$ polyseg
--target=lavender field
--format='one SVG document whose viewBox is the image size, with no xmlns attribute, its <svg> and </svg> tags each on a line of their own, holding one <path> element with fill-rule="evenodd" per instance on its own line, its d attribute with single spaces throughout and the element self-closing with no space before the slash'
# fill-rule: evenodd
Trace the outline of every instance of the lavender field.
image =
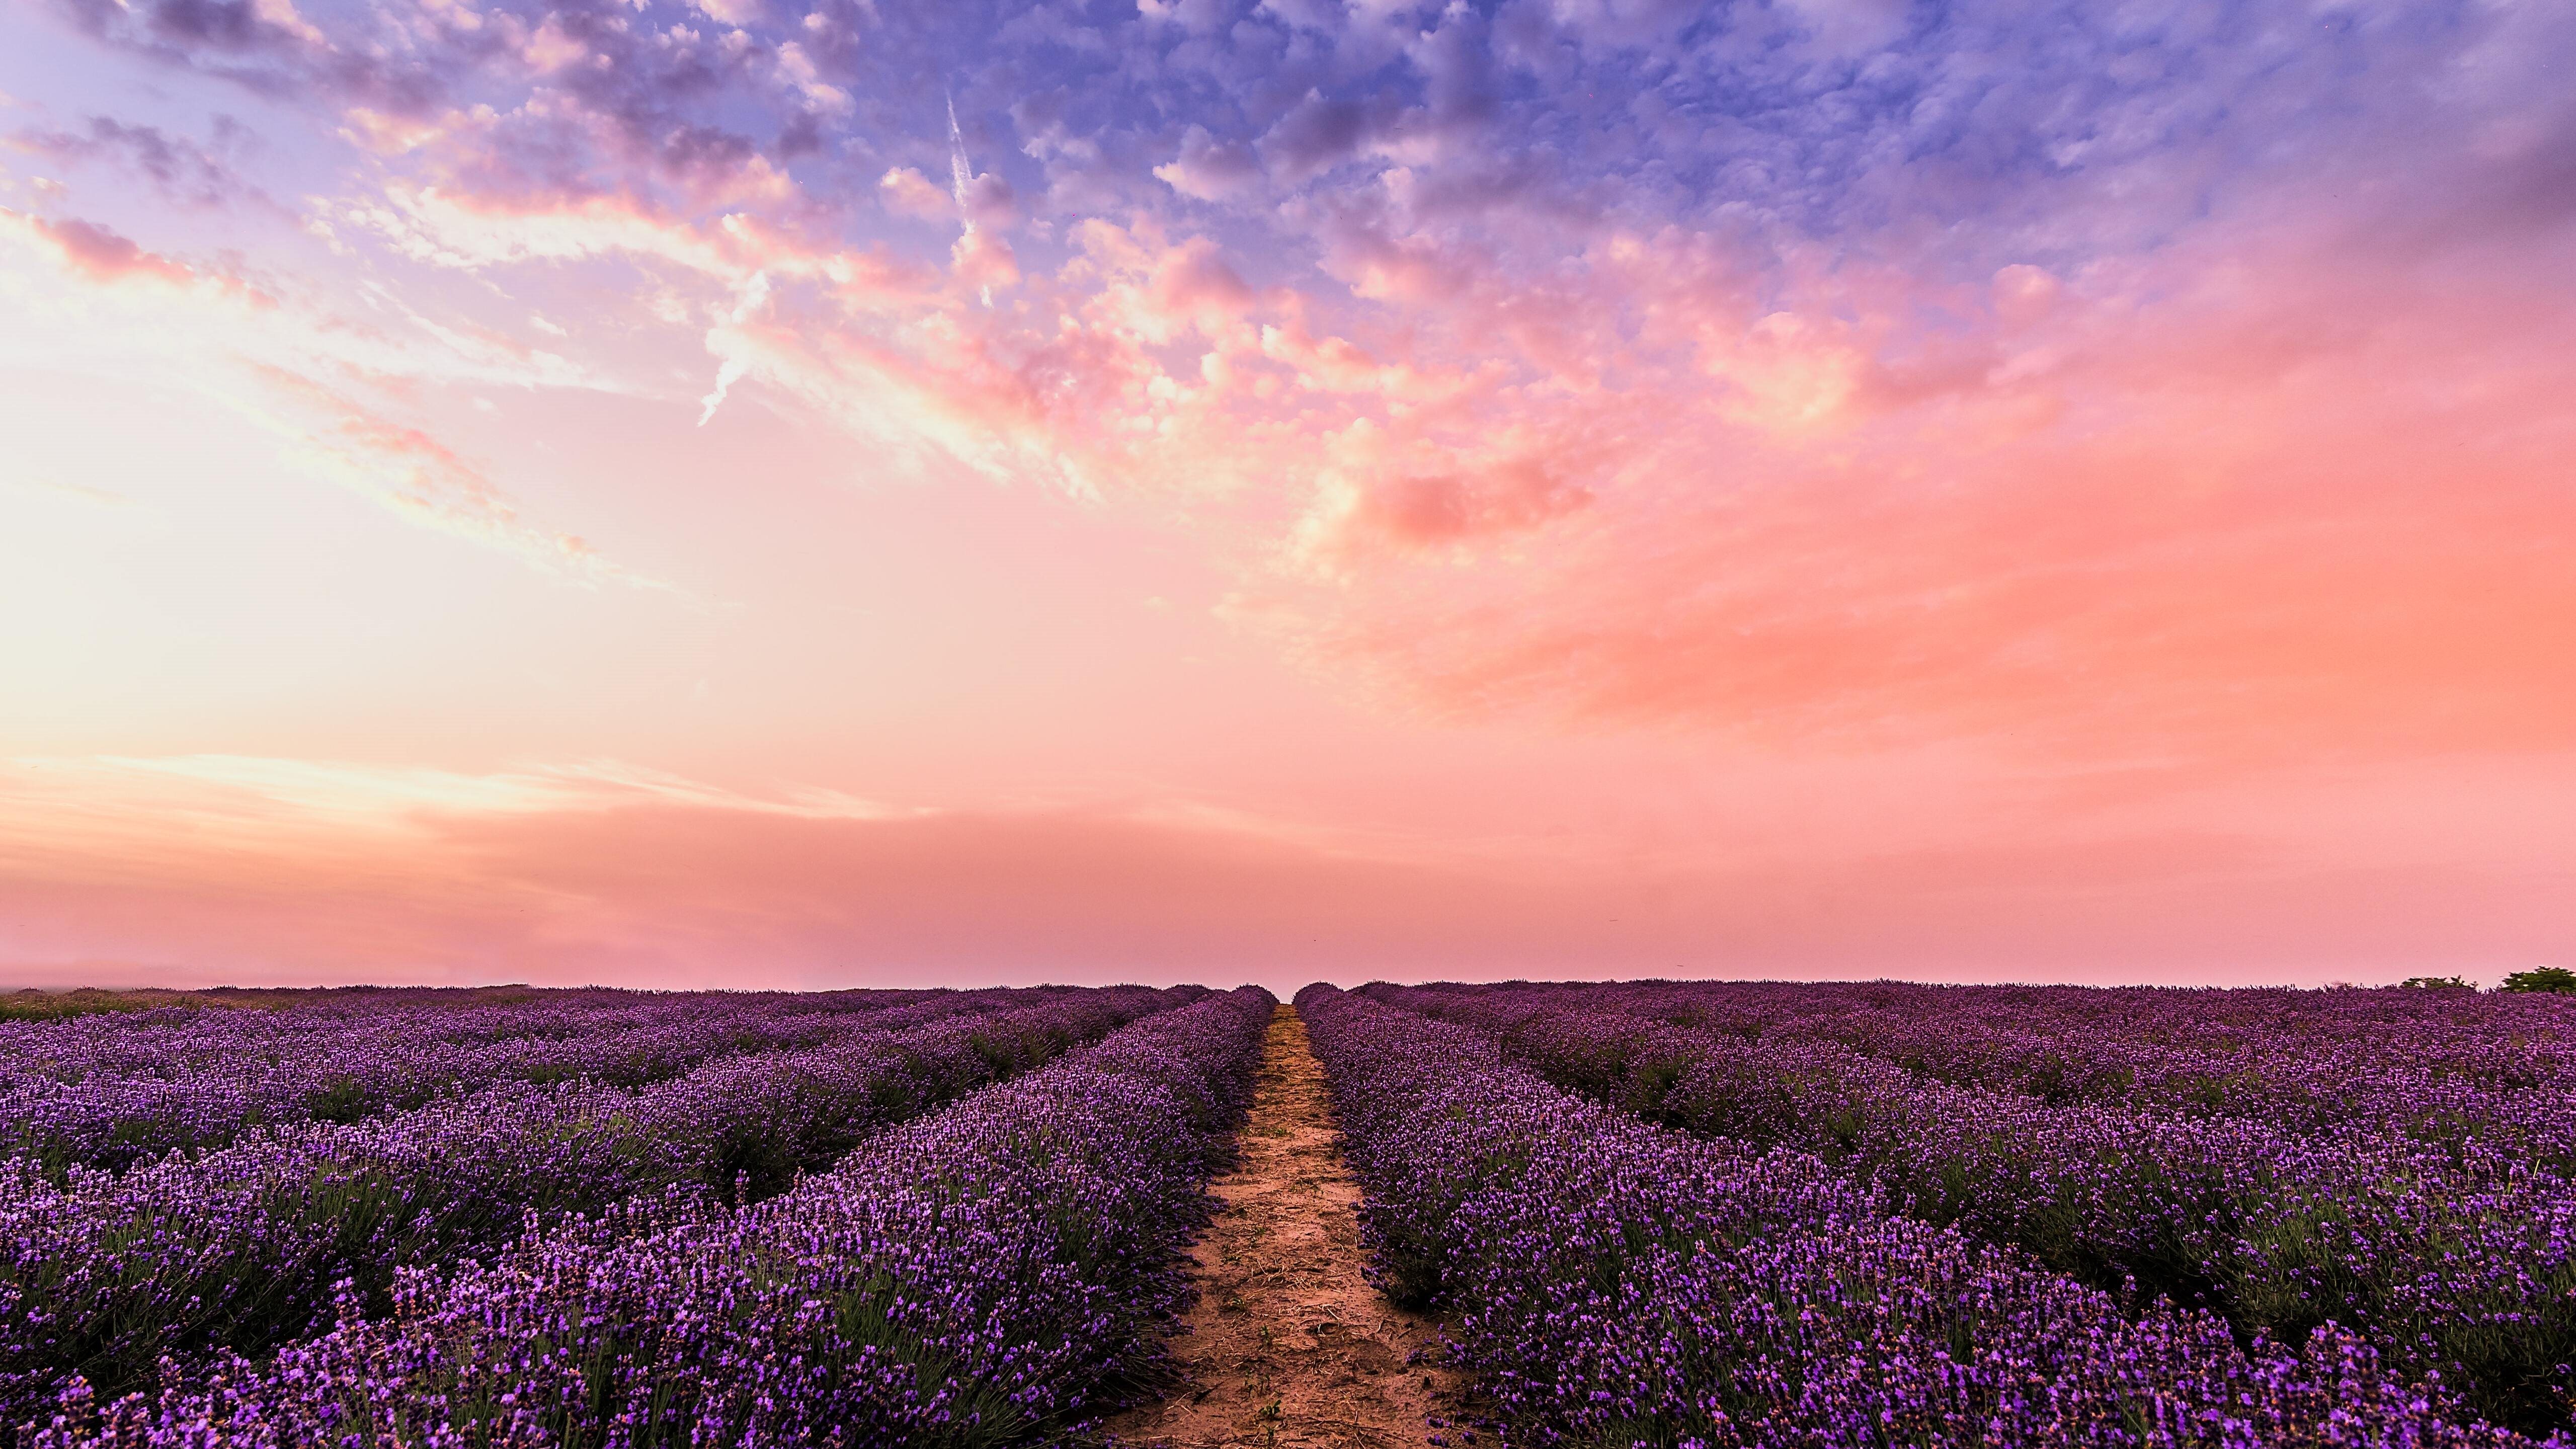
<svg viewBox="0 0 2576 1449">
<path fill-rule="evenodd" d="M 1386 1291 L 1454 1314 L 1455 1351 L 1482 1384 L 1484 1417 L 1509 1443 L 1701 1445 L 2497 1445 L 2566 1439 L 2576 1342 L 2576 1197 L 2569 1185 L 2576 1001 L 2449 990 L 2173 991 L 1647 982 L 1627 985 L 1310 989 L 1300 994 L 1370 1197 L 1365 1228 Z"/>
<path fill-rule="evenodd" d="M 21 1444 L 341 1444 L 1000 1443 L 1054 1434 L 1151 1378 L 1181 1282 L 1178 1254 L 1207 1211 L 1200 1183 L 1224 1149 L 1273 1000 L 1258 990 L 1114 988 L 786 996 L 581 994 L 466 1008 L 406 999 L 269 1013 L 170 1010 L 10 1026 L 0 1040 L 17 1139 L 0 1184 L 10 1255 L 0 1286 L 0 1400 Z"/>
<path fill-rule="evenodd" d="M 2 1023 L 0 1405 L 15 1445 L 514 1446 L 1198 1443 L 1619 1446 L 2568 1445 L 2576 1336 L 2576 998 L 2439 989 L 2198 991 L 1643 982 L 1305 989 L 1291 1015 L 1264 991 L 1125 987 L 819 993 L 336 993 L 255 1008 L 164 1007 Z M 1338 1252 L 1431 1347 L 1397 1362 L 1286 1294 L 1248 1304 L 1241 1286 L 1313 1276 Z M 1275 1095 L 1296 1065 L 1318 1084 L 1308 1129 L 1355 1185 L 1338 1234 L 1312 1157 L 1253 1183 L 1235 1137 L 1288 1137 Z M 1258 1230 L 1205 1236 L 1249 1192 L 1269 1193 Z M 1166 1398 L 1182 1437 L 1118 1437 Z"/>
</svg>

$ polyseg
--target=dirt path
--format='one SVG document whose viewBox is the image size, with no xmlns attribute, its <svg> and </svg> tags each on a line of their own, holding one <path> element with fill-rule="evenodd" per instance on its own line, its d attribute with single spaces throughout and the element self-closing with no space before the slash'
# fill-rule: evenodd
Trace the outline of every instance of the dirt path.
<svg viewBox="0 0 2576 1449">
<path fill-rule="evenodd" d="M 1161 1404 L 1123 1414 L 1106 1426 L 1119 1444 L 1194 1449 L 1248 1446 L 1384 1449 L 1425 1444 L 1436 1391 L 1449 1389 L 1449 1375 L 1407 1359 L 1437 1341 L 1430 1322 L 1389 1305 L 1363 1278 L 1355 1209 L 1361 1193 L 1338 1155 L 1339 1132 L 1303 1022 L 1283 1003 L 1273 1017 L 1236 1172 L 1211 1185 L 1226 1204 L 1196 1251 L 1201 1299 L 1187 1321 L 1192 1332 L 1172 1342 L 1193 1383 Z"/>
</svg>

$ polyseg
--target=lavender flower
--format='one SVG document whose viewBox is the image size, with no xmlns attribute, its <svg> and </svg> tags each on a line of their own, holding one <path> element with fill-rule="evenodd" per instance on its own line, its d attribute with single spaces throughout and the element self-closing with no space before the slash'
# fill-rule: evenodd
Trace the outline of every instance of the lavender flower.
<svg viewBox="0 0 2576 1449">
<path fill-rule="evenodd" d="M 2411 1371 L 2338 1324 L 2317 1324 L 2296 1350 L 2259 1329 L 2242 1344 L 2218 1315 L 2167 1300 L 2109 1293 L 2052 1270 L 2022 1250 L 1888 1209 L 1883 1184 L 1789 1143 L 1805 1130 L 1824 1142 L 1867 1130 L 1800 1096 L 1800 1078 L 1739 1074 L 1711 1087 L 1756 1139 L 1686 1135 L 1560 1090 L 1507 1058 L 1504 1041 L 1670 1109 L 1694 1101 L 1690 1061 L 1665 1055 L 1636 1019 L 1605 1011 L 1581 1020 L 1560 1010 L 1585 988 L 1370 992 L 1440 1009 L 1440 997 L 1495 1002 L 1454 1008 L 1484 1031 L 1317 986 L 1300 994 L 1365 1189 L 1364 1232 L 1388 1290 L 1453 1311 L 1458 1359 L 1478 1376 L 1507 1443 L 1540 1445 L 2134 1445 L 2395 1444 L 2508 1447 L 2530 1441 L 2463 1416 L 2435 1371 Z"/>
<path fill-rule="evenodd" d="M 384 1315 L 347 1296 L 336 1328 L 260 1361 L 234 1356 L 110 1403 L 77 1379 L 63 1390 L 54 1417 L 26 1434 L 28 1446 L 303 1445 L 991 1444 L 1072 1431 L 1164 1374 L 1161 1342 L 1186 1294 L 1180 1251 L 1208 1214 L 1203 1180 L 1225 1155 L 1273 1002 L 1251 987 L 1147 1016 L 1058 1061 L 871 1138 L 834 1168 L 761 1203 L 728 1209 L 704 1193 L 642 1197 L 523 1238 L 494 1259 L 399 1271 Z"/>
</svg>

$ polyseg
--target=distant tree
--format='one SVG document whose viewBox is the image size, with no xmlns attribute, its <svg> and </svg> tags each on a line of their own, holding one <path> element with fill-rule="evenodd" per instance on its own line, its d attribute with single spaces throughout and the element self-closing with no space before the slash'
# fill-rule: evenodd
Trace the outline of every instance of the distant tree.
<svg viewBox="0 0 2576 1449">
<path fill-rule="evenodd" d="M 2527 971 L 2512 973 L 2505 978 L 2502 990 L 2515 992 L 2537 992 L 2559 994 L 2576 994 L 2576 972 L 2563 967 L 2539 967 Z"/>
<path fill-rule="evenodd" d="M 2459 976 L 2418 976 L 2408 978 L 2401 983 L 2403 987 L 2425 989 L 2442 989 L 2473 990 L 2472 984 Z"/>
</svg>

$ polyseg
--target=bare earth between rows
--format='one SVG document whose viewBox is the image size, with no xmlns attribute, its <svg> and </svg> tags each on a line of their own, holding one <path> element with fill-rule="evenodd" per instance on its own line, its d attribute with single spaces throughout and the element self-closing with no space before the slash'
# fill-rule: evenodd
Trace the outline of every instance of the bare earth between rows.
<svg viewBox="0 0 2576 1449">
<path fill-rule="evenodd" d="M 1224 1205 L 1195 1250 L 1200 1297 L 1173 1349 L 1191 1381 L 1166 1401 L 1118 1416 L 1107 1427 L 1119 1445 L 1176 1449 L 1221 1449 L 1226 1446 L 1314 1446 L 1318 1449 L 1379 1449 L 1423 1444 L 1426 1418 L 1452 1386 L 1444 1371 L 1407 1359 L 1437 1342 L 1431 1321 L 1392 1307 L 1364 1278 L 1356 1209 L 1362 1195 L 1339 1154 L 1340 1132 L 1304 1025 L 1291 1007 L 1280 1005 L 1270 1025 L 1252 1107 L 1241 1133 L 1238 1170 L 1210 1185 Z"/>
</svg>

